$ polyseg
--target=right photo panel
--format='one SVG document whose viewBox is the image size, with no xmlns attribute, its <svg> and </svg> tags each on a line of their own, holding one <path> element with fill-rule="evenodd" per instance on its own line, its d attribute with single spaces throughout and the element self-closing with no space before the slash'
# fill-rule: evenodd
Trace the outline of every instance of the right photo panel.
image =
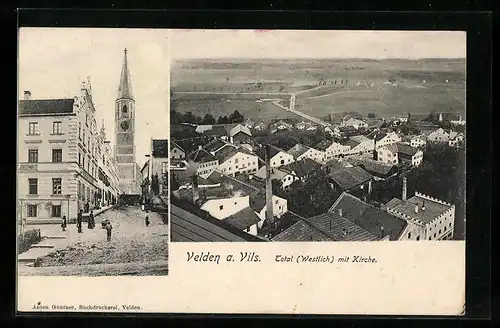
<svg viewBox="0 0 500 328">
<path fill-rule="evenodd" d="M 170 36 L 170 196 L 170 233 L 172 242 L 289 242 L 428 241 L 465 240 L 465 173 L 466 79 L 465 32 L 439 31 L 341 31 L 172 30 Z"/>
</svg>

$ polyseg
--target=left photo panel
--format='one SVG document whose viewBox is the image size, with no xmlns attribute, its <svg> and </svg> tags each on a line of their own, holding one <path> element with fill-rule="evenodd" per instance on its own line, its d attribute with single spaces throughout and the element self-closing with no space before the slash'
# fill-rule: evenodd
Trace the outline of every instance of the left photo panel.
<svg viewBox="0 0 500 328">
<path fill-rule="evenodd" d="M 168 212 L 168 155 L 169 117 L 168 113 L 169 89 L 168 30 L 65 28 L 20 28 L 18 40 L 18 76 L 17 213 L 17 276 L 168 276 L 168 243 L 169 239 Z"/>
</svg>

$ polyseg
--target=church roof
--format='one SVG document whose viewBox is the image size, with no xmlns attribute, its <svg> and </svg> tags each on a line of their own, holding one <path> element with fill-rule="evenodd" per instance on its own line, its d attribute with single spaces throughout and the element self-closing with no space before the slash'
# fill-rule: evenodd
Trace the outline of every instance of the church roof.
<svg viewBox="0 0 500 328">
<path fill-rule="evenodd" d="M 124 58 L 122 66 L 120 81 L 118 91 L 117 99 L 134 99 L 133 97 L 131 81 L 129 69 L 128 70 L 127 51 L 125 47 L 124 54 Z"/>
<path fill-rule="evenodd" d="M 73 109 L 74 99 L 49 99 L 45 100 L 19 100 L 19 115 L 31 115 L 64 114 L 69 114 L 73 113 Z"/>
</svg>

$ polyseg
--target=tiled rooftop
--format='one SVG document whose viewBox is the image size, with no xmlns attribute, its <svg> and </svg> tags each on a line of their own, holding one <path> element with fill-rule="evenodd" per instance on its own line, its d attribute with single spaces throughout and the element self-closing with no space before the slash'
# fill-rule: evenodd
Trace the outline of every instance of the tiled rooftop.
<svg viewBox="0 0 500 328">
<path fill-rule="evenodd" d="M 73 113 L 73 107 L 75 100 L 73 99 L 51 99 L 47 100 L 19 100 L 19 115 L 21 116 L 25 115 L 62 114 L 69 114 Z"/>
</svg>

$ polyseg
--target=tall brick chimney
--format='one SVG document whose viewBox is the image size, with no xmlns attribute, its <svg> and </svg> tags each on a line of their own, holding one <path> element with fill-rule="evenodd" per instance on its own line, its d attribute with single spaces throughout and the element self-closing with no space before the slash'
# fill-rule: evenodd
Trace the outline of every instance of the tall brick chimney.
<svg viewBox="0 0 500 328">
<path fill-rule="evenodd" d="M 271 171 L 270 158 L 270 145 L 266 143 L 265 148 L 265 154 L 266 176 L 266 218 L 270 224 L 272 232 L 274 229 L 274 224 L 273 207 L 272 194 L 273 196 L 272 187 Z"/>
<path fill-rule="evenodd" d="M 194 174 L 193 174 L 191 178 L 192 182 L 192 200 L 194 204 L 196 204 L 199 198 L 198 179 L 198 177 L 196 173 Z"/>
<path fill-rule="evenodd" d="M 24 91 L 24 100 L 31 100 L 31 92 L 29 91 Z"/>
<path fill-rule="evenodd" d="M 402 196 L 402 200 L 405 201 L 407 200 L 407 177 L 405 177 L 407 176 L 403 177 L 403 181 Z"/>
<path fill-rule="evenodd" d="M 377 135 L 375 135 L 374 139 L 374 143 L 373 158 L 375 161 L 378 160 L 377 147 L 377 139 L 376 141 Z"/>
</svg>

